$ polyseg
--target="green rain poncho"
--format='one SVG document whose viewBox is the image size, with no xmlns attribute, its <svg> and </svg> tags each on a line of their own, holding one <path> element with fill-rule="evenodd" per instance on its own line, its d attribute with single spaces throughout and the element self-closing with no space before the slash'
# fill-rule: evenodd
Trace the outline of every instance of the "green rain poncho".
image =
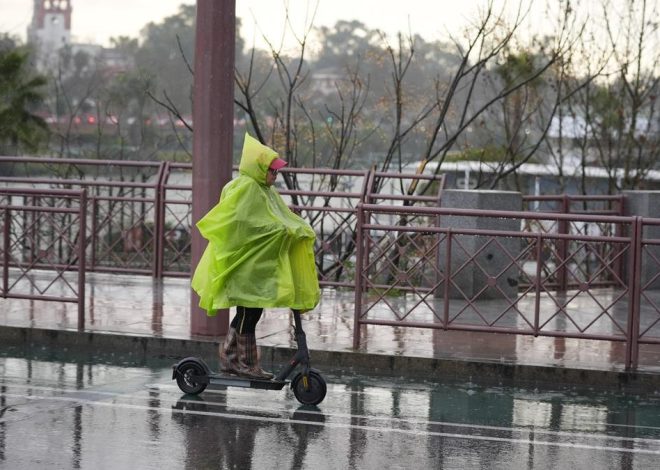
<svg viewBox="0 0 660 470">
<path fill-rule="evenodd" d="M 239 176 L 227 184 L 222 191 L 219 203 L 206 214 L 197 224 L 199 231 L 209 242 L 193 275 L 192 287 L 200 297 L 200 307 L 206 310 L 209 316 L 215 315 L 217 309 L 240 305 L 246 307 L 285 307 L 305 311 L 311 310 L 317 305 L 320 295 L 313 249 L 315 233 L 308 223 L 291 211 L 274 188 L 266 185 L 266 177 L 269 166 L 277 157 L 277 153 L 246 134 L 239 169 Z"/>
</svg>

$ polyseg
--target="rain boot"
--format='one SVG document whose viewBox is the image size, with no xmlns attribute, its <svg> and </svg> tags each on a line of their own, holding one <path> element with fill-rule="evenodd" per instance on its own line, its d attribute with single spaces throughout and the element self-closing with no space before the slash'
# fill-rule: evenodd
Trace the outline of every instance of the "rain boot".
<svg viewBox="0 0 660 470">
<path fill-rule="evenodd" d="M 244 377 L 269 380 L 273 378 L 273 374 L 269 372 L 262 370 L 259 364 L 258 354 L 255 333 L 251 333 L 247 334 L 238 334 L 238 374 Z"/>
<path fill-rule="evenodd" d="M 221 371 L 226 373 L 237 374 L 239 367 L 238 355 L 237 334 L 236 329 L 232 327 L 229 330 L 224 342 L 220 347 L 220 357 Z"/>
</svg>

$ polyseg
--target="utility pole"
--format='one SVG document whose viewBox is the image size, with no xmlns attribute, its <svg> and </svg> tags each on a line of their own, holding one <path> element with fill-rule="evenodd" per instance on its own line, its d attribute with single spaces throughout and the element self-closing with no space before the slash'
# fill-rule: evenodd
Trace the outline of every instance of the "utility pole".
<svg viewBox="0 0 660 470">
<path fill-rule="evenodd" d="M 234 82 L 235 40 L 235 0 L 197 0 L 193 108 L 193 181 L 191 268 L 193 273 L 206 246 L 206 242 L 194 225 L 212 207 L 217 203 L 222 188 L 231 179 L 232 171 L 234 100 L 233 86 Z M 204 335 L 225 335 L 228 330 L 228 309 L 220 310 L 216 317 L 209 317 L 198 306 L 199 298 L 191 289 L 191 334 Z"/>
</svg>

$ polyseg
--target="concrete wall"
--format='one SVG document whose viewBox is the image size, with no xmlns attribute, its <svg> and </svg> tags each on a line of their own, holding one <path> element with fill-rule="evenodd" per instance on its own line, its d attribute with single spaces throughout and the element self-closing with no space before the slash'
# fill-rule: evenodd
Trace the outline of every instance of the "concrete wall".
<svg viewBox="0 0 660 470">
<path fill-rule="evenodd" d="M 450 288 L 450 298 L 472 298 L 487 284 L 487 289 L 479 295 L 479 299 L 516 298 L 520 271 L 517 266 L 507 267 L 520 252 L 521 242 L 519 238 L 511 237 L 493 237 L 470 235 L 455 235 L 452 241 L 451 257 L 452 284 Z M 446 208 L 510 211 L 522 211 L 522 196 L 520 192 L 477 190 L 445 190 L 442 194 L 441 207 Z M 457 230 L 464 229 L 498 230 L 520 232 L 522 220 L 484 217 L 440 216 L 440 226 Z M 439 269 L 444 273 L 446 268 L 446 242 L 441 242 L 439 249 Z M 479 253 L 474 260 L 461 269 L 464 263 L 479 250 Z M 443 296 L 444 292 L 439 289 L 435 294 L 439 297 Z"/>
</svg>

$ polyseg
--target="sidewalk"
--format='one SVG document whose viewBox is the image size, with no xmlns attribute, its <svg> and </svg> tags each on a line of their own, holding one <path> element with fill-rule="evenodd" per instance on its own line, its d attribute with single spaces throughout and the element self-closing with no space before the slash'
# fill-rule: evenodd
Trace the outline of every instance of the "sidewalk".
<svg viewBox="0 0 660 470">
<path fill-rule="evenodd" d="M 642 381 L 660 385 L 660 346 L 640 348 L 640 368 L 636 374 L 623 374 L 624 344 L 602 341 L 476 333 L 369 325 L 363 330 L 360 350 L 353 350 L 353 293 L 325 290 L 319 307 L 304 316 L 304 325 L 314 366 L 327 365 L 379 373 L 405 375 L 409 373 L 463 377 L 489 376 L 494 379 L 561 380 L 598 384 L 623 385 Z M 77 306 L 73 304 L 15 299 L 0 299 L 0 343 L 36 344 L 48 342 L 59 347 L 134 348 L 142 353 L 178 356 L 203 354 L 206 359 L 217 354 L 217 346 L 223 338 L 190 335 L 190 292 L 188 279 L 169 278 L 154 281 L 151 277 L 89 273 L 87 281 L 86 331 L 77 332 Z M 256 329 L 264 360 L 284 361 L 295 347 L 290 315 L 285 309 L 267 310 Z"/>
</svg>

